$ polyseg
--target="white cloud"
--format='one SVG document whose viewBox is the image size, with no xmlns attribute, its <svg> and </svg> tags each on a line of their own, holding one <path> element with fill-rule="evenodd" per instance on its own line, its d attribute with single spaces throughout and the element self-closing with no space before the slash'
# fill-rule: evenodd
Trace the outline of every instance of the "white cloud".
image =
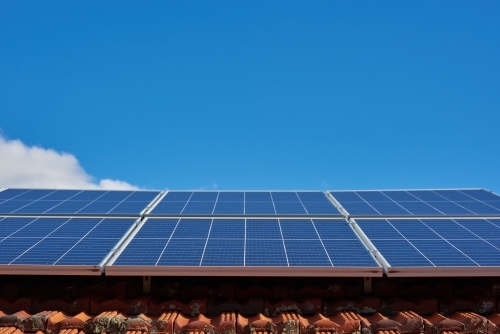
<svg viewBox="0 0 500 334">
<path fill-rule="evenodd" d="M 97 181 L 82 168 L 74 155 L 36 146 L 28 146 L 19 140 L 10 140 L 6 139 L 0 135 L 0 187 L 42 188 L 73 189 L 98 189 L 133 190 L 138 188 L 126 182 L 118 180 L 104 179 Z"/>
</svg>

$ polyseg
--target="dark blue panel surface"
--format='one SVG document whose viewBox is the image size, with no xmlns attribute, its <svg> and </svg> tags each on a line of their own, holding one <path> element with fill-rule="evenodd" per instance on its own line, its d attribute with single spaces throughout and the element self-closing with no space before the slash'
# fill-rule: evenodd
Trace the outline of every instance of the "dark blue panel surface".
<svg viewBox="0 0 500 334">
<path fill-rule="evenodd" d="M 367 215 L 380 215 L 374 208 L 367 203 L 365 202 L 341 202 L 341 204 L 348 213 L 352 215 L 354 214 Z"/>
<path fill-rule="evenodd" d="M 218 202 L 243 202 L 245 198 L 245 196 L 244 192 L 219 192 Z"/>
<path fill-rule="evenodd" d="M 405 209 L 403 207 L 392 201 L 388 201 L 380 202 L 382 201 L 378 202 L 370 202 L 371 206 L 382 215 L 408 215 L 411 213 Z"/>
<path fill-rule="evenodd" d="M 117 201 L 119 202 L 124 200 L 131 196 L 133 192 L 131 191 L 109 191 L 106 193 L 97 200 L 102 201 Z"/>
<path fill-rule="evenodd" d="M 245 239 L 245 219 L 214 219 L 210 231 L 210 239 L 218 238 L 229 239 Z"/>
<path fill-rule="evenodd" d="M 430 204 L 429 205 L 446 215 L 469 215 L 474 213 L 467 209 L 452 202 L 433 202 L 431 201 L 426 203 Z"/>
<path fill-rule="evenodd" d="M 306 214 L 306 212 L 301 202 L 274 202 L 274 206 L 277 214 Z"/>
<path fill-rule="evenodd" d="M 497 195 L 491 192 L 484 190 L 476 190 L 473 189 L 469 190 L 460 190 L 460 192 L 472 197 L 477 200 L 482 201 L 500 201 L 500 196 Z"/>
<path fill-rule="evenodd" d="M 71 200 L 80 201 L 93 201 L 100 198 L 101 197 L 107 192 L 105 191 L 99 191 L 85 190 L 87 191 L 83 191 L 76 195 L 71 198 Z"/>
<path fill-rule="evenodd" d="M 80 210 L 79 209 L 78 213 L 85 214 L 105 214 L 109 212 L 121 202 L 110 202 L 98 201 L 94 201 Z"/>
<path fill-rule="evenodd" d="M 46 265 L 51 265 L 71 249 L 79 240 L 77 237 L 76 239 L 70 238 L 50 238 L 50 237 L 42 240 L 34 246 L 26 251 L 25 253 L 12 262 L 12 264 L 23 264 Z"/>
<path fill-rule="evenodd" d="M 356 193 L 366 201 L 369 202 L 380 201 L 387 202 L 385 201 L 390 201 L 390 199 L 380 191 L 359 191 Z"/>
<path fill-rule="evenodd" d="M 218 192 L 203 192 L 199 191 L 197 192 L 193 192 L 193 194 L 190 199 L 190 201 L 203 201 L 214 202 L 217 200 L 218 196 Z"/>
<path fill-rule="evenodd" d="M 371 267 L 378 266 L 374 259 L 370 255 L 368 251 L 359 240 L 355 239 L 356 240 L 323 240 L 323 244 L 334 266 L 344 266 L 349 267 L 353 266 L 360 267 Z"/>
<path fill-rule="evenodd" d="M 163 253 L 158 262 L 158 265 L 163 266 L 199 266 L 202 258 L 206 243 L 206 239 L 171 239 L 168 243 Z"/>
<path fill-rule="evenodd" d="M 214 210 L 215 202 L 210 202 L 206 201 L 200 202 L 189 201 L 186 206 L 182 212 L 184 214 L 212 214 L 213 210 Z"/>
<path fill-rule="evenodd" d="M 71 214 L 76 213 L 91 203 L 91 201 L 77 201 L 70 200 L 62 202 L 56 206 L 45 212 L 47 214 Z"/>
<path fill-rule="evenodd" d="M 361 227 L 363 231 L 369 239 L 373 240 L 376 239 L 383 239 L 390 240 L 401 239 L 405 239 L 388 221 L 384 220 L 357 220 L 357 224 Z"/>
<path fill-rule="evenodd" d="M 418 200 L 416 197 L 405 191 L 383 191 L 382 194 L 383 192 L 386 196 L 395 201 L 416 201 Z"/>
<path fill-rule="evenodd" d="M 15 237 L 23 238 L 24 237 L 29 238 L 33 237 L 34 238 L 42 238 L 47 236 L 66 223 L 69 219 L 59 219 L 45 218 L 41 218 L 35 220 L 13 234 L 10 236 Z"/>
<path fill-rule="evenodd" d="M 202 266 L 244 266 L 244 244 L 243 239 L 238 240 L 234 239 L 214 239 L 210 238 L 207 244 L 203 255 Z"/>
<path fill-rule="evenodd" d="M 461 202 L 457 201 L 456 203 L 461 206 L 477 214 L 489 214 L 496 215 L 500 214 L 500 209 L 496 208 L 489 203 L 491 202 Z M 499 203 L 499 208 L 500 206 L 500 201 Z"/>
<path fill-rule="evenodd" d="M 330 194 L 336 199 L 342 203 L 343 202 L 359 202 L 364 200 L 354 192 L 348 192 L 350 191 L 343 192 L 339 192 L 331 191 Z"/>
<path fill-rule="evenodd" d="M 50 237 L 63 238 L 82 238 L 100 223 L 103 219 L 72 219 L 67 221 L 60 227 L 52 233 L 51 233 Z"/>
<path fill-rule="evenodd" d="M 450 220 L 433 220 L 429 221 L 425 220 L 427 221 L 423 221 L 428 227 L 437 233 L 441 236 L 446 239 L 477 239 L 478 237 L 454 221 Z"/>
<path fill-rule="evenodd" d="M 248 200 L 245 204 L 245 214 L 275 214 L 275 211 L 274 206 L 272 202 L 248 202 Z"/>
<path fill-rule="evenodd" d="M 212 221 L 209 219 L 183 219 L 179 221 L 179 222 L 171 238 L 201 238 L 206 239 L 208 236 Z"/>
<path fill-rule="evenodd" d="M 422 222 L 418 220 L 390 220 L 390 224 L 405 237 L 410 240 L 415 239 L 430 239 L 439 240 L 443 238 L 439 235 Z M 398 240 L 401 237 L 397 236 Z"/>
<path fill-rule="evenodd" d="M 0 221 L 0 238 L 4 238 L 10 236 L 36 219 L 37 218 L 5 218 L 1 220 Z"/>
<path fill-rule="evenodd" d="M 325 240 L 326 239 L 357 239 L 357 237 L 349 226 L 347 222 L 343 220 L 313 220 L 314 224 L 319 235 L 321 239 Z"/>
<path fill-rule="evenodd" d="M 416 191 L 407 191 L 411 194 L 419 199 L 423 201 L 442 201 L 447 199 L 439 195 L 435 192 L 430 190 L 418 190 Z"/>
<path fill-rule="evenodd" d="M 170 202 L 161 202 L 156 205 L 152 212 L 154 214 L 180 214 L 186 205 L 186 202 L 174 201 Z"/>
<path fill-rule="evenodd" d="M 106 239 L 103 238 L 99 239 L 84 239 L 79 242 L 55 263 L 57 265 L 99 265 L 103 260 L 112 250 L 119 240 L 120 239 Z"/>
<path fill-rule="evenodd" d="M 434 192 L 439 195 L 451 201 L 470 201 L 471 197 L 459 191 L 455 190 L 435 190 Z"/>
<path fill-rule="evenodd" d="M 332 265 L 326 252 L 320 240 L 316 239 L 317 240 L 284 240 L 289 266 L 310 267 L 331 267 Z"/>
<path fill-rule="evenodd" d="M 246 249 L 245 266 L 287 266 L 287 260 L 283 243 L 282 239 L 276 240 L 262 240 L 250 239 L 246 241 Z"/>
<path fill-rule="evenodd" d="M 244 214 L 244 202 L 242 201 L 228 202 L 229 201 L 225 202 L 218 201 L 216 204 L 214 211 L 214 214 Z"/>
<path fill-rule="evenodd" d="M 415 239 L 410 241 L 416 248 L 436 266 L 477 266 L 477 264 L 449 243 L 443 239 L 437 240 L 427 240 Z"/>
<path fill-rule="evenodd" d="M 248 203 L 249 201 L 253 202 L 270 202 L 272 201 L 270 192 L 245 192 L 245 199 Z"/>
<path fill-rule="evenodd" d="M 81 190 L 58 190 L 44 197 L 43 200 L 53 200 L 62 201 L 67 200 L 81 192 Z"/>
<path fill-rule="evenodd" d="M 494 224 L 487 220 L 480 219 L 474 220 L 461 220 L 456 219 L 455 222 L 479 237 L 485 239 L 493 238 L 494 239 L 500 239 L 500 227 Z"/>
<path fill-rule="evenodd" d="M 154 266 L 162 254 L 169 239 L 148 239 L 147 241 L 143 239 L 137 239 L 135 238 L 128 244 L 124 251 L 120 254 L 119 258 L 115 261 L 114 265 L 145 265 Z"/>
<path fill-rule="evenodd" d="M 133 214 L 142 212 L 148 205 L 151 202 L 141 201 L 124 201 L 113 208 L 109 213 L 112 214 Z"/>
<path fill-rule="evenodd" d="M 12 213 L 21 208 L 30 204 L 32 202 L 30 201 L 13 199 L 12 200 L 8 200 L 4 202 L 0 203 L 0 214 Z"/>
<path fill-rule="evenodd" d="M 41 199 L 46 196 L 54 192 L 54 190 L 48 190 L 35 189 L 28 191 L 16 197 L 17 200 L 36 200 Z"/>
<path fill-rule="evenodd" d="M 303 203 L 310 202 L 331 203 L 330 201 L 323 192 L 297 192 L 297 194 L 300 199 Z"/>
<path fill-rule="evenodd" d="M 155 191 L 136 191 L 128 197 L 127 196 L 126 201 L 135 201 L 150 202 L 161 192 Z"/>
<path fill-rule="evenodd" d="M 250 219 L 246 221 L 246 239 L 276 239 L 281 240 L 282 236 L 279 223 L 277 219 L 261 220 L 254 220 Z"/>
<path fill-rule="evenodd" d="M 0 192 L 0 200 L 5 200 L 15 198 L 24 193 L 28 192 L 30 190 L 26 189 L 7 189 L 5 190 Z"/>
<path fill-rule="evenodd" d="M 134 239 L 141 238 L 151 238 L 153 239 L 158 238 L 169 239 L 173 232 L 176 227 L 179 220 L 177 219 L 148 219 L 143 225 L 139 231 L 135 236 Z"/>
<path fill-rule="evenodd" d="M 425 258 L 425 256 L 406 240 L 387 240 L 380 239 L 372 241 L 374 245 L 389 263 L 392 267 L 428 267 L 433 265 L 430 261 Z"/>
<path fill-rule="evenodd" d="M 442 215 L 442 213 L 436 209 L 427 204 L 423 202 L 400 202 L 399 204 L 411 213 L 411 214 L 416 215 Z"/>
<path fill-rule="evenodd" d="M 274 202 L 300 202 L 300 200 L 296 193 L 294 192 L 271 192 L 271 196 Z"/>
<path fill-rule="evenodd" d="M 11 238 L 13 237 L 2 240 L 0 243 L 0 264 L 9 264 L 29 249 L 39 242 L 42 238 Z"/>
<path fill-rule="evenodd" d="M 311 220 L 280 220 L 280 223 L 283 236 L 284 239 L 319 239 L 318 235 L 314 226 Z"/>
<path fill-rule="evenodd" d="M 340 214 L 338 210 L 329 202 L 305 202 L 303 201 L 302 203 L 305 208 L 306 209 L 308 214 L 329 214 L 338 215 Z"/>
<path fill-rule="evenodd" d="M 58 205 L 61 202 L 57 201 L 53 201 L 39 200 L 25 206 L 13 212 L 18 213 L 43 213 Z"/>
<path fill-rule="evenodd" d="M 483 240 L 478 239 L 472 240 L 467 240 L 450 240 L 449 242 L 481 266 L 500 266 L 500 250 L 494 247 L 490 244 Z"/>
<path fill-rule="evenodd" d="M 194 192 L 181 192 L 169 191 L 165 196 L 163 199 L 163 201 L 183 201 L 187 202 L 191 197 L 193 193 Z"/>
</svg>

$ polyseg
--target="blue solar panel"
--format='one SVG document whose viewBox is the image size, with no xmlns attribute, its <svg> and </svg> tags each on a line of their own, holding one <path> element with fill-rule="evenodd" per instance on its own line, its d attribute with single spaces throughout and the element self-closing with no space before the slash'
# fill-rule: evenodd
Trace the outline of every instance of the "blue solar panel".
<svg viewBox="0 0 500 334">
<path fill-rule="evenodd" d="M 331 191 L 330 193 L 350 215 L 354 217 L 399 216 L 419 216 L 423 217 L 432 216 L 500 216 L 500 197 L 485 190 L 472 189 L 470 190 L 424 190 L 394 191 Z"/>
<path fill-rule="evenodd" d="M 31 215 L 58 214 L 79 215 L 77 214 L 96 215 L 110 214 L 117 215 L 133 215 L 138 216 L 151 202 L 160 192 L 154 191 L 98 191 L 76 190 L 38 190 L 8 189 L 0 192 L 0 214 L 14 214 L 19 215 L 26 214 Z"/>
<path fill-rule="evenodd" d="M 164 215 L 168 214 L 185 215 L 197 215 L 201 216 L 214 215 L 330 215 L 341 216 L 340 213 L 325 195 L 323 192 L 296 192 L 292 191 L 272 192 L 251 192 L 235 192 L 225 191 L 221 192 L 211 191 L 199 191 L 191 192 L 173 191 L 167 193 L 164 197 L 150 212 L 151 215 Z"/>
<path fill-rule="evenodd" d="M 167 266 L 182 267 L 197 266 L 206 267 L 215 266 L 242 267 L 246 266 L 255 267 L 278 266 L 301 267 L 330 267 L 334 266 L 359 267 L 379 267 L 345 220 L 277 219 L 189 219 L 171 220 L 149 218 L 142 225 L 138 232 L 114 262 L 112 266 Z M 146 252 L 140 247 L 147 244 Z"/>
<path fill-rule="evenodd" d="M 467 267 L 490 266 L 500 266 L 500 220 L 484 219 L 411 219 L 406 220 L 388 219 L 378 220 L 356 220 L 358 225 L 373 244 L 392 267 Z"/>
<path fill-rule="evenodd" d="M 26 218 L 8 217 L 0 220 L 0 265 L 88 265 L 97 266 L 104 260 L 111 250 L 131 227 L 134 223 L 134 219 L 116 219 L 88 218 L 84 219 L 74 218 L 42 218 L 38 217 Z"/>
</svg>

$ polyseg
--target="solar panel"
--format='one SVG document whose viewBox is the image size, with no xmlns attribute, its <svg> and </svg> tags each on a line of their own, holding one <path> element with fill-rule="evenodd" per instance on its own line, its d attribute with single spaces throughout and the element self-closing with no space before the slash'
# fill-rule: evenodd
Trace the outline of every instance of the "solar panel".
<svg viewBox="0 0 500 334">
<path fill-rule="evenodd" d="M 56 190 L 34 189 L 7 189 L 0 192 L 0 214 L 5 215 L 30 215 L 37 216 L 46 214 L 55 215 L 101 215 L 126 216 L 139 216 L 161 192 L 157 191 L 105 191 L 83 190 Z"/>
<path fill-rule="evenodd" d="M 385 264 L 385 269 L 389 276 L 445 276 L 492 275 L 497 276 L 500 271 L 500 219 L 454 219 L 355 219 L 356 224 L 369 241 L 382 257 Z"/>
<path fill-rule="evenodd" d="M 100 275 L 103 269 L 104 264 L 125 235 L 134 225 L 136 219 L 102 218 L 92 218 L 16 217 L 0 217 L 0 272 L 8 274 L 61 274 Z"/>
<path fill-rule="evenodd" d="M 164 215 L 175 216 L 242 216 L 246 215 L 265 216 L 307 216 L 311 215 L 320 216 L 342 216 L 327 197 L 321 191 L 250 191 L 244 192 L 218 191 L 169 191 L 152 210 L 148 212 L 148 216 L 160 216 Z"/>
<path fill-rule="evenodd" d="M 111 261 L 106 268 L 107 275 L 117 275 L 130 274 L 135 272 L 144 275 L 162 274 L 177 275 L 259 275 L 285 275 L 326 276 L 334 274 L 346 276 L 381 276 L 381 268 L 344 219 L 216 219 L 184 218 L 170 219 L 148 218 L 140 226 L 129 241 Z"/>
<path fill-rule="evenodd" d="M 500 196 L 482 189 L 458 189 L 454 190 L 443 190 L 371 191 L 330 191 L 329 193 L 337 204 L 342 207 L 346 214 L 352 217 L 439 217 L 445 216 L 454 217 L 463 217 L 480 216 L 485 217 L 500 216 Z"/>
</svg>

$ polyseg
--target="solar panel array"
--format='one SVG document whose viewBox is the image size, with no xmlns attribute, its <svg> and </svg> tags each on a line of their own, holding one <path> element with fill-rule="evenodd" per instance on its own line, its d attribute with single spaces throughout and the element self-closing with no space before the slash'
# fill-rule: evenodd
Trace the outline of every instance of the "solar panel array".
<svg viewBox="0 0 500 334">
<path fill-rule="evenodd" d="M 412 190 L 406 191 L 331 191 L 329 192 L 337 202 L 347 213 L 350 217 L 395 216 L 403 217 L 412 216 L 422 217 L 427 216 L 500 216 L 500 197 L 490 192 L 480 189 L 467 189 L 463 190 Z"/>
<path fill-rule="evenodd" d="M 184 275 L 325 276 L 381 276 L 383 271 L 389 276 L 499 276 L 500 270 L 500 196 L 482 189 L 358 191 L 331 191 L 326 194 L 318 191 L 129 191 L 6 189 L 0 191 L 0 272 L 11 274 L 99 274 L 104 271 L 109 275 Z"/>
<path fill-rule="evenodd" d="M 218 215 L 228 216 L 243 215 L 326 215 L 330 216 L 335 215 L 341 217 L 341 214 L 322 192 L 318 191 L 314 192 L 275 191 L 271 192 L 262 192 L 200 191 L 189 192 L 185 191 L 169 191 L 165 196 L 154 208 L 151 212 L 151 215 L 177 215 L 192 216 L 201 215 L 205 216 Z"/>
</svg>

